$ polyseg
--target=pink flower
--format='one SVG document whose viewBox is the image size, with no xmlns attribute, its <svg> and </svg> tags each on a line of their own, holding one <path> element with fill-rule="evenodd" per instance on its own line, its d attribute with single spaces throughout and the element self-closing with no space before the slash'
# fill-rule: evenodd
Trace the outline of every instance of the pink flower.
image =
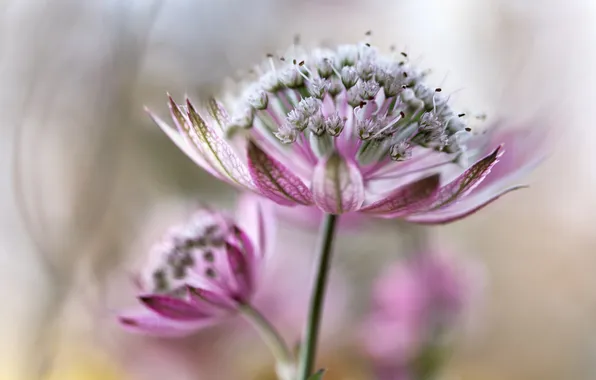
<svg viewBox="0 0 596 380">
<path fill-rule="evenodd" d="M 374 295 L 375 305 L 364 326 L 363 333 L 365 350 L 380 372 L 402 374 L 408 369 L 417 358 L 424 354 L 426 349 L 443 345 L 443 335 L 454 327 L 471 298 L 471 288 L 475 285 L 470 271 L 458 266 L 448 257 L 429 252 L 417 254 L 404 263 L 400 263 L 390 268 L 377 282 Z M 382 379 L 392 379 L 388 374 Z"/>
<path fill-rule="evenodd" d="M 315 206 L 322 212 L 334 214 L 357 212 L 385 218 L 402 218 L 413 222 L 434 224 L 455 221 L 476 211 L 519 186 L 507 187 L 513 175 L 533 160 L 535 147 L 521 142 L 512 144 L 513 151 L 505 155 L 501 131 L 482 133 L 467 126 L 464 114 L 453 110 L 441 89 L 425 85 L 425 74 L 411 65 L 406 55 L 383 56 L 368 44 L 340 46 L 334 50 L 301 51 L 297 46 L 291 54 L 275 62 L 271 55 L 269 69 L 258 69 L 261 77 L 247 88 L 245 97 L 232 100 L 238 110 L 230 117 L 223 106 L 213 99 L 201 113 L 188 100 L 185 106 L 177 105 L 170 97 L 170 109 L 176 128 L 172 128 L 154 115 L 154 120 L 178 146 L 200 166 L 215 176 L 242 189 L 253 191 L 285 206 Z M 238 147 L 225 138 L 243 130 L 251 137 Z M 515 162 L 497 170 L 499 158 Z M 479 186 L 484 181 L 491 185 Z"/>
<path fill-rule="evenodd" d="M 250 302 L 256 288 L 261 262 L 270 249 L 271 229 L 270 210 L 254 196 L 244 196 L 239 209 L 241 218 L 235 221 L 222 213 L 206 208 L 199 210 L 185 223 L 172 227 L 159 242 L 154 245 L 150 253 L 151 259 L 146 268 L 145 278 L 141 279 L 139 300 L 144 307 L 121 315 L 119 319 L 124 326 L 132 330 L 158 335 L 186 335 L 236 313 L 239 307 Z"/>
</svg>

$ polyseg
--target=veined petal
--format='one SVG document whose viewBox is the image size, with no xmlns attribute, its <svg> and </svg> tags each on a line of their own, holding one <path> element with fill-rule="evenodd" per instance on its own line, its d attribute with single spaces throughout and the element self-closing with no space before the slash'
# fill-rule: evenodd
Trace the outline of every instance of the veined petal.
<svg viewBox="0 0 596 380">
<path fill-rule="evenodd" d="M 257 188 L 263 195 L 280 204 L 285 205 L 296 205 L 294 204 L 308 205 L 312 204 L 312 196 L 311 192 L 301 179 L 295 175 L 278 161 L 270 157 L 253 142 L 250 140 L 248 150 L 248 164 L 250 173 Z"/>
<path fill-rule="evenodd" d="M 440 174 L 434 174 L 400 187 L 385 198 L 364 207 L 360 211 L 368 213 L 376 214 L 393 213 L 402 211 L 407 212 L 406 210 L 411 207 L 415 207 L 433 195 L 439 186 L 440 182 Z"/>
<path fill-rule="evenodd" d="M 228 264 L 232 273 L 232 277 L 237 286 L 236 290 L 243 301 L 247 301 L 247 298 L 252 294 L 253 286 L 252 269 L 247 258 L 239 248 L 226 242 L 226 247 Z"/>
<path fill-rule="evenodd" d="M 325 160 L 320 161 L 314 169 L 312 187 L 314 200 L 318 207 L 328 213 L 335 214 L 339 214 L 358 210 L 364 201 L 364 187 L 362 174 L 355 164 L 346 160 L 335 151 Z"/>
<path fill-rule="evenodd" d="M 161 316 L 149 310 L 143 309 L 124 313 L 118 317 L 119 323 L 131 332 L 143 333 L 156 336 L 179 337 L 190 335 L 200 329 L 208 326 L 215 322 L 215 319 L 204 319 L 200 321 L 188 322 L 175 321 Z"/>
<path fill-rule="evenodd" d="M 188 117 L 188 122 L 181 124 L 185 131 L 195 144 L 207 162 L 224 177 L 229 179 L 230 181 L 248 189 L 254 189 L 254 185 L 251 180 L 246 166 L 238 156 L 230 144 L 210 126 L 206 123 L 196 111 L 190 102 L 187 99 Z M 175 119 L 180 122 L 185 120 L 180 109 L 170 97 L 170 108 Z"/>
<path fill-rule="evenodd" d="M 195 321 L 209 317 L 210 316 L 194 307 L 192 304 L 186 301 L 168 296 L 160 295 L 148 295 L 139 297 L 140 301 L 147 307 L 159 315 L 163 317 L 180 321 Z"/>
<path fill-rule="evenodd" d="M 162 130 L 176 145 L 180 149 L 199 166 L 215 177 L 221 179 L 225 178 L 211 166 L 206 160 L 193 142 L 188 137 L 181 134 L 154 114 L 146 107 L 145 110 L 153 120 Z M 183 129 L 179 129 L 181 133 L 185 133 Z"/>
<path fill-rule="evenodd" d="M 208 109 L 210 114 L 220 127 L 222 132 L 222 134 L 229 123 L 229 116 L 224 107 L 214 98 L 209 98 L 209 105 Z"/>
<path fill-rule="evenodd" d="M 526 188 L 524 185 L 519 185 L 511 187 L 491 196 L 487 198 L 478 198 L 480 197 L 469 198 L 459 203 L 441 210 L 410 216 L 404 219 L 410 222 L 420 224 L 434 225 L 445 224 L 457 221 L 471 215 L 487 206 L 501 197 L 515 190 Z"/>
<path fill-rule="evenodd" d="M 419 209 L 413 212 L 418 213 L 437 210 L 447 206 L 457 201 L 471 192 L 490 172 L 492 168 L 498 161 L 498 159 L 503 152 L 500 145 L 489 155 L 478 161 L 455 179 L 439 189 L 432 198 Z"/>
</svg>

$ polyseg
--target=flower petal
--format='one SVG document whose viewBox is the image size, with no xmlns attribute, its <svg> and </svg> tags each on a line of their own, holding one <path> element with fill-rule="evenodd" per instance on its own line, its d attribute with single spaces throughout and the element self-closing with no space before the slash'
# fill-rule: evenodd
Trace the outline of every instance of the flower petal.
<svg viewBox="0 0 596 380">
<path fill-rule="evenodd" d="M 317 206 L 327 213 L 338 214 L 359 210 L 364 200 L 364 187 L 362 174 L 357 166 L 353 163 L 346 160 L 335 151 L 325 160 L 320 161 L 315 168 L 313 175 L 312 190 L 313 188 L 313 197 Z"/>
<path fill-rule="evenodd" d="M 233 281 L 235 282 L 237 295 L 241 298 L 242 301 L 248 301 L 248 297 L 252 294 L 253 286 L 253 280 L 252 273 L 253 269 L 251 265 L 252 263 L 244 254 L 239 248 L 226 242 L 226 255 L 232 276 Z"/>
<path fill-rule="evenodd" d="M 237 208 L 236 217 L 237 224 L 243 232 L 244 231 L 255 247 L 256 255 L 263 257 L 268 257 L 272 249 L 275 239 L 275 220 L 273 207 L 274 203 L 251 194 L 243 194 L 240 198 Z"/>
<path fill-rule="evenodd" d="M 220 127 L 222 132 L 223 132 L 229 123 L 229 116 L 224 107 L 214 98 L 209 98 L 209 105 L 208 109 L 210 114 Z"/>
<path fill-rule="evenodd" d="M 246 166 L 238 156 L 230 144 L 224 139 L 222 134 L 218 133 L 212 126 L 208 125 L 196 111 L 188 99 L 187 101 L 188 115 L 188 122 L 181 124 L 185 131 L 195 144 L 207 162 L 218 172 L 225 178 L 247 189 L 254 189 L 254 185 L 252 182 Z M 181 122 L 186 120 L 177 104 L 170 98 L 170 107 L 175 120 Z"/>
<path fill-rule="evenodd" d="M 191 303 L 180 299 L 162 295 L 147 295 L 139 297 L 140 301 L 147 307 L 159 315 L 163 317 L 181 321 L 194 321 L 206 318 L 208 315 L 194 307 Z"/>
<path fill-rule="evenodd" d="M 496 129 L 490 139 L 491 142 L 502 145 L 506 152 L 499 160 L 499 164 L 495 166 L 491 173 L 474 191 L 475 193 L 491 187 L 502 187 L 502 184 L 515 182 L 526 175 L 533 170 L 547 157 L 548 151 L 548 135 L 544 130 L 534 127 L 524 127 L 526 128 L 506 129 Z"/>
<path fill-rule="evenodd" d="M 494 165 L 498 162 L 498 159 L 502 154 L 501 146 L 499 146 L 489 155 L 478 161 L 452 181 L 441 187 L 422 207 L 412 212 L 416 213 L 420 213 L 437 210 L 452 204 L 468 194 L 479 184 L 483 181 L 485 177 L 489 174 Z"/>
<path fill-rule="evenodd" d="M 229 299 L 209 290 L 187 286 L 187 289 L 191 304 L 199 309 L 203 309 L 206 311 L 211 310 L 215 314 L 221 311 L 229 312 L 236 309 L 236 305 L 232 303 Z"/>
<path fill-rule="evenodd" d="M 401 211 L 407 211 L 408 208 L 415 207 L 433 195 L 439 186 L 440 182 L 440 174 L 434 174 L 400 187 L 385 198 L 371 204 L 361 209 L 361 211 L 374 214 L 393 213 Z"/>
<path fill-rule="evenodd" d="M 280 162 L 269 156 L 254 143 L 250 140 L 248 150 L 248 164 L 250 173 L 257 188 L 262 194 L 277 203 L 284 205 L 293 205 L 298 204 L 305 205 L 309 205 L 313 202 L 311 192 L 301 179 L 295 175 L 284 166 Z"/>
<path fill-rule="evenodd" d="M 140 310 L 136 310 L 117 316 L 121 325 L 131 332 L 144 333 L 150 335 L 172 337 L 181 337 L 189 335 L 200 329 L 208 326 L 214 323 L 216 319 L 204 319 L 199 321 L 189 322 L 185 322 L 175 321 L 171 319 L 165 318 L 149 310 L 144 309 Z"/>
<path fill-rule="evenodd" d="M 415 215 L 404 218 L 410 222 L 419 224 L 434 225 L 445 224 L 457 221 L 471 215 L 495 201 L 504 195 L 516 190 L 526 188 L 527 186 L 520 185 L 511 187 L 480 201 L 477 196 L 472 199 L 466 199 L 463 201 L 450 207 L 432 212 Z"/>
<path fill-rule="evenodd" d="M 214 176 L 220 179 L 224 179 L 224 177 L 219 173 L 207 162 L 194 143 L 179 132 L 186 133 L 180 128 L 178 132 L 154 114 L 146 107 L 145 110 L 153 120 L 162 130 L 176 145 L 180 149 L 199 166 Z"/>
</svg>

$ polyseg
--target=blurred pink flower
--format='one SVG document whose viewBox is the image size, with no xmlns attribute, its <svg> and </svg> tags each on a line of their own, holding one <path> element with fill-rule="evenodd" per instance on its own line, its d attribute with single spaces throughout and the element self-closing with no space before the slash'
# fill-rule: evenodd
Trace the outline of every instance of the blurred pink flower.
<svg viewBox="0 0 596 380">
<path fill-rule="evenodd" d="M 356 211 L 383 218 L 400 218 L 419 223 L 444 223 L 457 220 L 476 211 L 519 186 L 507 187 L 510 179 L 524 163 L 516 160 L 526 158 L 513 151 L 516 163 L 490 173 L 504 153 L 500 134 L 473 133 L 464 121 L 466 115 L 454 111 L 448 104 L 449 97 L 442 95 L 442 89 L 424 84 L 425 74 L 411 65 L 406 54 L 389 57 L 378 54 L 376 49 L 368 44 L 339 46 L 336 50 L 317 50 L 307 53 L 297 47 L 279 62 L 269 59 L 271 69 L 257 70 L 261 75 L 258 81 L 249 85 L 243 98 L 233 100 L 238 111 L 230 118 L 223 106 L 212 99 L 206 111 L 199 113 L 189 101 L 182 107 L 169 98 L 175 130 L 152 114 L 155 121 L 177 145 L 199 165 L 215 176 L 242 189 L 255 192 L 285 206 L 315 206 L 324 213 L 343 214 Z M 247 131 L 251 138 L 239 147 L 225 138 L 238 131 Z M 533 145 L 519 147 L 515 145 L 532 157 Z M 478 187 L 485 180 L 491 182 L 489 186 Z"/>
<path fill-rule="evenodd" d="M 186 335 L 235 313 L 239 307 L 250 302 L 256 288 L 261 262 L 270 248 L 270 210 L 259 200 L 252 196 L 245 196 L 240 202 L 242 219 L 236 222 L 222 213 L 206 208 L 199 210 L 185 223 L 172 227 L 160 241 L 153 246 L 150 256 L 152 260 L 146 268 L 147 276 L 140 284 L 139 300 L 143 304 L 143 308 L 121 314 L 119 319 L 124 326 L 131 330 L 160 335 Z"/>
<path fill-rule="evenodd" d="M 402 378 L 413 363 L 426 353 L 426 349 L 444 345 L 443 335 L 454 327 L 466 306 L 470 303 L 477 280 L 469 269 L 457 265 L 450 257 L 432 252 L 423 252 L 409 258 L 404 262 L 391 267 L 378 281 L 375 289 L 373 310 L 364 325 L 363 333 L 365 350 L 380 373 L 385 373 L 382 379 Z"/>
</svg>

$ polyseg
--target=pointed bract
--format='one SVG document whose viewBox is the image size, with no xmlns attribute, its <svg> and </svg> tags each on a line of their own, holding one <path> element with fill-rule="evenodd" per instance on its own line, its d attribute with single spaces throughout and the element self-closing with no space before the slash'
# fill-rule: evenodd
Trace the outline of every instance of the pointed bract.
<svg viewBox="0 0 596 380">
<path fill-rule="evenodd" d="M 319 208 L 328 213 L 333 214 L 340 214 L 359 210 L 364 201 L 364 184 L 362 175 L 357 167 L 354 163 L 347 161 L 337 153 L 333 153 L 325 160 L 320 162 L 314 170 L 312 187 L 314 200 Z"/>
<path fill-rule="evenodd" d="M 290 171 L 278 161 L 270 157 L 254 143 L 251 141 L 248 148 L 248 160 L 250 173 L 260 193 L 266 196 L 277 203 L 284 205 L 292 205 L 297 204 L 304 205 L 308 205 L 312 204 L 312 196 L 311 192 L 301 179 Z"/>
</svg>

